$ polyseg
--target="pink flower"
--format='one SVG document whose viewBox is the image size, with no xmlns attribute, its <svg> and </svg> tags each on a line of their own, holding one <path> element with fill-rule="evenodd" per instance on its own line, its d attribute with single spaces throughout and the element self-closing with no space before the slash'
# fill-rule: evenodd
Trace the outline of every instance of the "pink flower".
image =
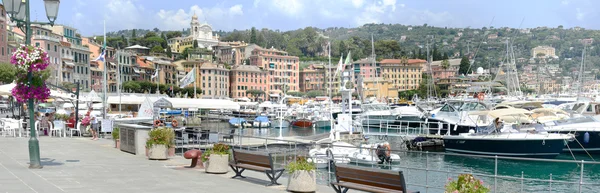
<svg viewBox="0 0 600 193">
<path fill-rule="evenodd" d="M 479 180 L 479 184 L 482 185 L 483 183 L 483 181 L 481 180 Z"/>
<path fill-rule="evenodd" d="M 459 193 L 458 190 L 456 190 L 452 193 Z"/>
</svg>

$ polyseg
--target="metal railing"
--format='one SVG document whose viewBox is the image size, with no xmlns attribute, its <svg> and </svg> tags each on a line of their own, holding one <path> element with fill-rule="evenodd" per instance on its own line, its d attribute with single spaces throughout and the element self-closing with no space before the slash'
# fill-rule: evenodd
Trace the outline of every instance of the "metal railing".
<svg viewBox="0 0 600 193">
<path fill-rule="evenodd" d="M 354 165 L 392 170 L 403 170 L 409 189 L 424 192 L 443 192 L 445 184 L 460 174 L 467 173 L 484 180 L 485 184 L 494 192 L 593 192 L 600 187 L 600 179 L 591 172 L 585 172 L 587 167 L 591 170 L 598 169 L 600 162 L 578 160 L 543 159 L 472 155 L 438 152 L 429 152 L 392 149 L 392 153 L 400 155 L 401 161 L 383 164 L 375 163 L 367 164 L 355 162 L 348 163 Z M 279 167 L 283 167 L 298 156 L 308 156 L 308 151 L 318 146 L 322 148 L 333 149 L 337 147 L 350 148 L 346 146 L 338 146 L 331 144 L 319 144 L 306 140 L 286 140 L 281 138 L 261 137 L 234 134 L 234 141 L 229 143 L 233 148 L 254 151 L 276 153 L 281 156 L 275 156 L 275 162 Z M 326 168 L 320 168 L 317 172 L 317 183 L 327 185 L 336 179 L 331 167 L 328 163 Z M 218 133 L 220 139 L 224 136 L 230 136 L 227 128 L 219 128 L 224 130 Z M 354 148 L 376 152 L 374 148 L 356 147 Z M 558 171 L 553 173 L 557 168 L 567 168 L 572 166 L 571 170 Z M 534 173 L 529 171 L 541 172 L 545 170 L 550 170 L 545 174 Z M 521 171 L 516 174 L 510 174 L 506 171 Z M 326 159 L 330 161 L 336 161 L 334 159 L 323 157 L 317 159 Z M 440 159 L 447 160 L 440 163 Z M 545 168 L 543 164 L 549 164 Z"/>
</svg>

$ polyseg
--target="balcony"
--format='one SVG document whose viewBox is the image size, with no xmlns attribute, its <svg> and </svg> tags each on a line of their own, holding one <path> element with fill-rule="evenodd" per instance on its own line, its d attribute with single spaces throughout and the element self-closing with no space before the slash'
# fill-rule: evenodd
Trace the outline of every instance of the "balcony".
<svg viewBox="0 0 600 193">
<path fill-rule="evenodd" d="M 58 38 L 45 35 L 34 35 L 33 38 L 35 39 L 42 40 L 46 40 L 56 42 L 60 42 L 60 39 Z"/>
<path fill-rule="evenodd" d="M 89 53 L 89 47 L 83 46 L 81 45 L 71 44 L 71 48 L 80 49 L 78 50 L 88 51 Z"/>
</svg>

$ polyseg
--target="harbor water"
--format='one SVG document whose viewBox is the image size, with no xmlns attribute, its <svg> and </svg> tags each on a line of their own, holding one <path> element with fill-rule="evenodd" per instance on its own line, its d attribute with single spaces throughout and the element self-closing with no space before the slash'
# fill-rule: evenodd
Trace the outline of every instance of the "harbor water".
<svg viewBox="0 0 600 193">
<path fill-rule="evenodd" d="M 459 173 L 472 173 L 493 191 L 495 186 L 496 192 L 579 192 L 581 179 L 584 183 L 600 183 L 600 164 L 584 164 L 582 173 L 581 163 L 571 163 L 536 161 L 514 160 L 487 158 L 450 154 L 439 152 L 431 152 L 409 151 L 402 151 L 393 152 L 401 156 L 401 161 L 388 166 L 376 165 L 361 165 L 367 167 L 373 167 L 404 172 L 409 189 L 424 192 L 444 192 L 443 187 L 448 181 L 457 177 Z M 327 134 L 329 130 L 290 127 L 281 129 L 270 128 L 266 129 L 259 129 L 251 128 L 243 129 L 242 134 L 257 137 L 266 137 L 275 138 L 280 136 L 285 137 L 297 136 L 304 137 Z M 553 160 L 564 160 L 591 161 L 600 160 L 600 155 L 575 154 L 563 153 Z M 293 147 L 285 145 L 273 145 L 268 147 L 270 151 L 277 151 L 278 147 L 282 151 L 288 151 L 294 147 L 299 154 L 306 155 L 308 150 L 313 147 L 309 145 L 299 145 Z M 205 122 L 202 127 L 221 132 L 229 131 L 229 124 L 223 122 Z M 318 173 L 318 183 L 325 184 L 334 179 L 329 169 L 321 169 Z M 391 137 L 386 138 L 394 150 L 404 149 L 403 137 Z M 581 186 L 581 192 L 599 192 L 600 185 L 584 185 Z M 379 142 L 380 138 L 373 136 L 367 139 L 372 142 Z M 286 162 L 281 160 L 277 162 L 284 164 Z M 495 172 L 499 177 L 494 179 Z"/>
</svg>

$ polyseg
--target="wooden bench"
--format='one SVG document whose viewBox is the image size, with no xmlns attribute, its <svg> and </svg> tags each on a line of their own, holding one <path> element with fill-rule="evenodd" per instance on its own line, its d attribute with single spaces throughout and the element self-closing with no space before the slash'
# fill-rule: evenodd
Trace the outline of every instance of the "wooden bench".
<svg viewBox="0 0 600 193">
<path fill-rule="evenodd" d="M 259 154 L 254 152 L 239 150 L 232 149 L 233 155 L 233 160 L 228 164 L 236 174 L 236 175 L 231 178 L 246 178 L 240 174 L 247 169 L 255 171 L 264 172 L 270 180 L 272 182 L 267 186 L 276 185 L 282 185 L 276 182 L 281 176 L 284 170 L 285 169 L 275 169 L 271 153 L 267 154 Z"/>
<path fill-rule="evenodd" d="M 331 183 L 334 190 L 338 193 L 345 193 L 350 189 L 360 190 L 362 191 L 378 193 L 407 193 L 405 180 L 402 171 L 397 172 L 386 170 L 376 169 L 357 166 L 353 166 L 344 164 L 336 164 L 335 169 L 336 181 Z"/>
</svg>

